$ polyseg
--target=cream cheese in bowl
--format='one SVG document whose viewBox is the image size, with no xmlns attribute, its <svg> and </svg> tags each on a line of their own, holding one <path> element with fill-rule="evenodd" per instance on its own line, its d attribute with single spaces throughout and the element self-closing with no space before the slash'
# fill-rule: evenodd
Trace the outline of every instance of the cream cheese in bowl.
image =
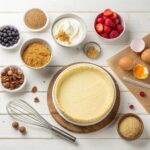
<svg viewBox="0 0 150 150">
<path fill-rule="evenodd" d="M 86 27 L 82 19 L 75 15 L 69 14 L 61 16 L 58 18 L 57 18 L 53 25 L 52 29 L 52 33 L 53 37 L 56 41 L 59 44 L 66 47 L 72 47 L 76 46 L 81 43 L 84 39 L 86 35 Z"/>
</svg>

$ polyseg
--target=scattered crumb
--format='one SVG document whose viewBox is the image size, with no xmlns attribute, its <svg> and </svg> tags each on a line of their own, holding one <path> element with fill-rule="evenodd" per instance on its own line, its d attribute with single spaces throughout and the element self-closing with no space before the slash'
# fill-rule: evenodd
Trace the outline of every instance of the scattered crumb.
<svg viewBox="0 0 150 150">
<path fill-rule="evenodd" d="M 25 134 L 26 132 L 26 128 L 23 126 L 19 127 L 19 129 L 20 133 Z"/>
<path fill-rule="evenodd" d="M 35 103 L 39 103 L 40 101 L 38 97 L 35 97 L 34 100 Z"/>
<path fill-rule="evenodd" d="M 17 122 L 13 122 L 12 125 L 13 128 L 18 129 L 19 125 L 19 123 Z"/>
<path fill-rule="evenodd" d="M 34 86 L 32 88 L 32 93 L 36 93 L 38 89 L 36 88 L 38 87 Z"/>
</svg>

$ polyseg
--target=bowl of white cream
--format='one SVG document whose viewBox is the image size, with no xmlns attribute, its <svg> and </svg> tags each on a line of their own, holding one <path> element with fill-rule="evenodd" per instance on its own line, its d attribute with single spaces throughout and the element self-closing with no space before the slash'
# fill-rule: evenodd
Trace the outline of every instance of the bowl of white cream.
<svg viewBox="0 0 150 150">
<path fill-rule="evenodd" d="M 67 47 L 73 47 L 77 46 L 81 43 L 82 43 L 86 36 L 87 30 L 85 23 L 79 16 L 72 14 L 65 14 L 60 16 L 55 19 L 51 29 L 52 36 L 56 42 L 57 43 L 62 46 Z"/>
</svg>

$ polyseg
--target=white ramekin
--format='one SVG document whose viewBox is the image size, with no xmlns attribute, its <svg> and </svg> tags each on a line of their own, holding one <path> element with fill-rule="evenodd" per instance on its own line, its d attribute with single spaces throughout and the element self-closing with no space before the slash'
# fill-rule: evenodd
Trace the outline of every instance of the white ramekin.
<svg viewBox="0 0 150 150">
<path fill-rule="evenodd" d="M 39 32 L 43 31 L 48 27 L 49 23 L 49 16 L 47 12 L 40 8 L 32 8 L 27 10 L 26 10 L 24 14 L 23 15 L 23 19 L 24 25 L 29 31 L 34 32 Z M 26 25 L 24 20 L 25 18 L 25 16 L 28 11 L 32 10 L 33 9 L 38 9 L 42 11 L 45 15 L 47 19 L 46 24 L 42 27 L 38 29 L 33 29 L 29 27 Z"/>
<path fill-rule="evenodd" d="M 29 39 L 22 44 L 20 51 L 20 57 L 24 65 L 31 69 L 38 70 L 44 68 L 51 62 L 53 53 L 52 50 L 52 48 L 50 44 L 45 40 L 41 38 L 31 38 Z M 48 63 L 44 65 L 41 67 L 37 67 L 37 68 L 29 66 L 23 61 L 22 56 L 23 53 L 27 46 L 35 42 L 38 42 L 45 43 L 48 47 L 51 53 L 51 57 Z"/>
<path fill-rule="evenodd" d="M 2 85 L 1 80 L 0 83 L 3 90 L 9 93 L 13 93 L 21 91 L 25 86 L 27 81 L 27 80 L 26 76 L 24 72 L 19 66 L 13 65 L 7 65 L 9 66 L 5 66 L 1 71 L 2 72 L 8 67 L 14 67 L 20 70 L 24 75 L 24 80 L 23 84 L 19 87 L 15 89 L 11 90 L 6 88 Z"/>
<path fill-rule="evenodd" d="M 81 18 L 78 16 L 74 14 L 64 14 L 59 16 L 58 16 L 54 21 L 51 28 L 51 34 L 55 42 L 61 46 L 64 47 L 70 48 L 75 47 L 82 43 L 84 40 L 87 34 L 87 28 L 85 23 L 82 18 Z M 62 19 L 64 18 L 73 18 L 79 21 L 81 24 L 83 28 L 84 32 L 82 39 L 77 43 L 73 45 L 66 45 L 62 44 L 56 40 L 53 34 L 53 28 L 57 21 L 61 20 Z"/>
<path fill-rule="evenodd" d="M 5 50 L 14 50 L 18 48 L 20 46 L 22 39 L 20 32 L 18 28 L 12 25 L 4 25 L 0 27 L 1 28 L 6 27 L 4 26 L 9 26 L 14 28 L 18 30 L 19 34 L 19 39 L 17 43 L 12 46 L 8 47 L 4 46 L 0 44 L 0 48 L 4 49 Z"/>
<path fill-rule="evenodd" d="M 59 75 L 55 81 L 53 86 L 52 93 L 52 99 L 55 107 L 60 116 L 68 122 L 69 122 L 75 125 L 81 126 L 85 126 L 94 125 L 106 118 L 112 110 L 115 104 L 116 100 L 116 87 L 114 82 L 110 75 L 102 68 L 96 65 L 88 63 L 78 63 L 80 64 L 76 64 L 71 66 L 67 68 L 62 72 Z M 59 78 L 61 75 L 62 74 L 68 70 L 69 70 L 77 66 L 83 66 L 81 65 L 88 66 L 92 66 L 96 67 L 107 74 L 108 76 L 112 81 L 114 89 L 114 100 L 112 105 L 109 111 L 101 118 L 95 122 L 87 123 L 79 123 L 72 120 L 65 116 L 60 109 L 59 106 L 55 93 L 56 84 L 59 79 Z"/>
</svg>

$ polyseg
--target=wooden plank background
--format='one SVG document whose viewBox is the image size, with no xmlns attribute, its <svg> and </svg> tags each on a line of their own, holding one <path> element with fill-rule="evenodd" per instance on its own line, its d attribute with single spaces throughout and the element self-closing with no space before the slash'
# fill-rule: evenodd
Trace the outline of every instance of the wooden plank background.
<svg viewBox="0 0 150 150">
<path fill-rule="evenodd" d="M 15 94 L 11 94 L 5 93 L 0 87 L 0 149 L 7 150 L 13 149 L 18 150 L 31 150 L 35 149 L 40 150 L 44 148 L 44 150 L 55 149 L 72 149 L 89 150 L 94 149 L 103 150 L 112 149 L 113 144 L 113 149 L 120 150 L 130 150 L 134 149 L 139 150 L 150 150 L 150 116 L 138 102 L 136 99 L 128 90 L 117 78 L 107 65 L 106 60 L 110 57 L 129 45 L 132 39 L 137 37 L 141 37 L 150 32 L 150 0 L 75 0 L 33 0 L 0 0 L 0 26 L 7 24 L 11 24 L 17 26 L 21 31 L 24 41 L 31 37 L 40 37 L 49 41 L 52 46 L 54 54 L 52 63 L 42 71 L 36 71 L 26 68 L 19 59 L 19 49 L 15 51 L 11 52 L 0 49 L 0 71 L 5 65 L 14 64 L 21 66 L 28 78 L 28 84 L 24 90 Z M 65 65 L 79 61 L 88 61 L 102 66 L 113 74 L 118 82 L 121 92 L 121 105 L 118 113 L 118 117 L 126 113 L 131 112 L 138 114 L 143 120 L 145 127 L 144 133 L 139 140 L 131 142 L 123 141 L 118 135 L 116 131 L 116 120 L 107 127 L 102 130 L 93 133 L 85 134 L 79 134 L 71 133 L 77 137 L 78 143 L 77 145 L 72 144 L 64 140 L 60 139 L 52 133 L 40 128 L 26 125 L 27 129 L 27 135 L 23 136 L 11 127 L 11 122 L 13 121 L 6 112 L 6 105 L 11 99 L 22 98 L 28 102 L 49 121 L 55 125 L 61 128 L 50 115 L 48 110 L 46 98 L 48 85 L 52 77 L 56 71 Z M 24 11 L 33 7 L 37 7 L 42 8 L 48 12 L 51 24 L 56 17 L 63 13 L 75 13 L 83 18 L 87 25 L 88 31 L 86 39 L 82 45 L 78 46 L 78 48 L 70 49 L 66 49 L 59 46 L 54 42 L 50 34 L 50 27 L 48 31 L 40 33 L 31 33 L 27 31 L 23 24 L 23 18 Z M 127 28 L 124 37 L 117 43 L 106 43 L 100 40 L 94 30 L 93 23 L 95 18 L 98 13 L 106 8 L 111 8 L 119 13 L 125 20 Z M 89 60 L 84 54 L 82 50 L 84 43 L 89 41 L 95 41 L 99 43 L 103 49 L 101 57 L 96 60 Z M 38 87 L 38 93 L 35 94 L 31 93 L 31 89 L 34 85 Z M 34 99 L 37 95 L 40 99 L 40 103 L 34 103 Z M 129 110 L 129 104 L 135 104 L 135 110 Z"/>
</svg>

